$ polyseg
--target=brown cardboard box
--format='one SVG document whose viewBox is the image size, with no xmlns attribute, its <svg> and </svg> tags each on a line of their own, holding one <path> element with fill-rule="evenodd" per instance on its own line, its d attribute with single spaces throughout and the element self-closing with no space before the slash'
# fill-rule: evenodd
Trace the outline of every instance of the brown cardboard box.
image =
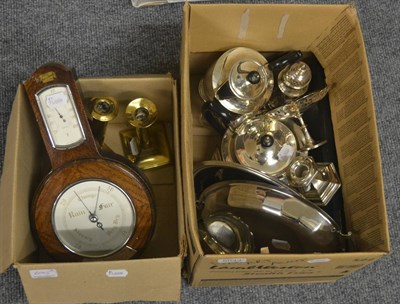
<svg viewBox="0 0 400 304">
<path fill-rule="evenodd" d="M 181 279 L 181 268 L 184 251 L 184 240 L 179 147 L 178 109 L 176 91 L 176 82 L 168 75 L 157 75 L 114 78 L 102 78 L 80 79 L 79 82 L 85 99 L 95 96 L 114 96 L 120 103 L 121 109 L 131 100 L 138 97 L 145 97 L 154 101 L 159 109 L 159 120 L 167 124 L 170 143 L 174 154 L 174 164 L 165 167 L 153 169 L 146 172 L 152 184 L 156 200 L 156 211 L 157 215 L 155 233 L 152 239 L 140 258 L 125 261 L 66 263 L 55 263 L 47 260 L 39 254 L 30 229 L 28 207 L 36 186 L 47 169 L 47 157 L 33 117 L 33 113 L 27 100 L 23 87 L 19 86 L 15 99 L 8 128 L 5 159 L 0 191 L 1 208 L 0 217 L 0 269 L 2 273 L 11 263 L 18 269 L 28 300 L 32 303 L 53 303 L 118 302 L 131 300 L 178 301 L 180 297 Z M 111 122 L 107 130 L 105 143 L 117 153 L 122 153 L 118 132 L 128 126 L 124 117 L 124 109 L 120 110 L 117 118 Z"/>
<path fill-rule="evenodd" d="M 369 71 L 363 39 L 355 8 L 350 5 L 298 5 L 186 4 L 184 12 L 181 61 L 182 115 L 182 165 L 186 231 L 188 239 L 188 270 L 190 274 L 190 283 L 195 286 L 247 285 L 281 283 L 302 283 L 334 281 L 359 269 L 389 253 L 389 241 L 378 139 Z M 209 66 L 225 51 L 236 46 L 246 46 L 262 52 L 276 52 L 294 50 L 313 53 L 324 68 L 327 85 L 336 84 L 330 91 L 329 98 L 334 139 L 342 184 L 342 191 L 346 226 L 356 237 L 358 250 L 353 252 L 321 254 L 263 254 L 225 255 L 203 254 L 197 229 L 193 177 L 193 168 L 196 163 L 210 159 L 219 140 L 218 134 L 201 122 L 200 115 L 202 102 L 197 91 L 199 81 Z"/>
</svg>

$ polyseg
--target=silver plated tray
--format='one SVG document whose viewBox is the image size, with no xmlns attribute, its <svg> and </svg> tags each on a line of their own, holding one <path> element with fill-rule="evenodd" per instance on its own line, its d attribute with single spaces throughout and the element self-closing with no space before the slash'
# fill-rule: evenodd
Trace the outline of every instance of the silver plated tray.
<svg viewBox="0 0 400 304">
<path fill-rule="evenodd" d="M 254 237 L 254 252 L 267 251 L 271 253 L 301 253 L 324 252 L 345 252 L 347 236 L 342 234 L 339 226 L 328 214 L 275 178 L 260 174 L 255 170 L 236 164 L 213 161 L 208 161 L 200 164 L 195 168 L 194 177 L 199 214 L 199 219 L 204 220 L 216 213 L 227 212 L 241 219 L 249 228 Z"/>
</svg>

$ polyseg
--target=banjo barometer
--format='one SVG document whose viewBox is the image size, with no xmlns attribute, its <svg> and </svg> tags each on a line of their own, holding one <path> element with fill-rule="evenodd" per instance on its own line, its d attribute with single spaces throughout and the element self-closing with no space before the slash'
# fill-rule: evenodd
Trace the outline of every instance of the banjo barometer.
<svg viewBox="0 0 400 304">
<path fill-rule="evenodd" d="M 108 260 L 132 258 L 145 247 L 152 235 L 154 223 L 154 203 L 150 184 L 138 169 L 118 158 L 102 156 L 92 134 L 78 86 L 72 70 L 60 64 L 51 63 L 38 68 L 24 84 L 31 105 L 47 152 L 49 156 L 52 170 L 41 182 L 32 201 L 30 212 L 32 228 L 45 251 L 55 259 L 61 261 Z"/>
</svg>

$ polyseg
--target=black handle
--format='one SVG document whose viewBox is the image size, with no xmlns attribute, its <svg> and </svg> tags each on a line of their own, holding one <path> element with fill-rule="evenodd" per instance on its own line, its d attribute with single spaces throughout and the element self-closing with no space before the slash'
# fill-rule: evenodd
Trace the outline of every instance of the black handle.
<svg viewBox="0 0 400 304">
<path fill-rule="evenodd" d="M 303 55 L 303 53 L 299 50 L 295 51 L 291 51 L 284 54 L 278 58 L 269 63 L 268 66 L 272 71 L 282 68 L 287 65 L 295 62 L 300 59 Z"/>
<path fill-rule="evenodd" d="M 214 99 L 213 101 L 209 101 L 204 103 L 202 107 L 202 113 L 204 117 L 210 124 L 220 135 L 224 135 L 229 125 L 233 120 L 237 119 L 239 115 L 231 112 L 224 108 L 218 101 Z"/>
<path fill-rule="evenodd" d="M 217 90 L 216 94 L 218 98 L 222 100 L 231 98 L 235 96 L 230 87 L 229 80 L 228 80 Z"/>
</svg>

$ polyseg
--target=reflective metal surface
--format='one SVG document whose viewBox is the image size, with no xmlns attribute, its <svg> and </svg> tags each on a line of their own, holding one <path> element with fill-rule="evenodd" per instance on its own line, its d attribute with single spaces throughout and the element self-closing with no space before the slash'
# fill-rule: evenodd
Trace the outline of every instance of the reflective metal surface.
<svg viewBox="0 0 400 304">
<path fill-rule="evenodd" d="M 304 141 L 301 146 L 302 150 L 306 151 L 317 148 L 326 143 L 326 140 L 324 140 L 317 142 L 312 138 L 303 119 L 302 114 L 304 112 L 313 104 L 322 100 L 328 93 L 329 87 L 326 87 L 318 91 L 313 92 L 305 96 L 295 100 L 292 100 L 287 104 L 267 112 L 267 115 L 271 117 L 279 120 L 291 118 L 296 118 L 299 122 L 304 135 Z"/>
<path fill-rule="evenodd" d="M 243 47 L 238 47 L 229 50 L 222 54 L 214 64 L 209 69 L 199 84 L 199 94 L 205 102 L 217 99 L 224 108 L 234 113 L 243 114 L 258 110 L 271 95 L 273 90 L 274 82 L 272 73 L 268 67 L 266 58 L 255 50 Z"/>
<path fill-rule="evenodd" d="M 323 252 L 340 252 L 345 250 L 345 242 L 336 223 L 322 210 L 301 197 L 292 195 L 281 188 L 259 182 L 239 181 L 232 180 L 215 183 L 204 190 L 198 198 L 198 203 L 202 205 L 201 218 L 206 219 L 216 213 L 228 212 L 238 217 L 247 224 L 254 236 L 255 252 L 259 252 L 263 248 L 267 247 L 270 253 L 300 253 Z"/>
<path fill-rule="evenodd" d="M 130 125 L 134 127 L 120 132 L 120 136 L 125 156 L 131 161 L 135 163 L 140 168 L 144 170 L 150 169 L 166 165 L 172 162 L 170 150 L 165 127 L 161 122 L 157 122 L 158 112 L 156 105 L 153 101 L 145 98 L 136 98 L 129 103 L 126 108 L 125 113 L 126 118 Z"/>
<path fill-rule="evenodd" d="M 150 126 L 157 120 L 158 114 L 157 108 L 153 101 L 145 98 L 136 98 L 130 102 L 126 108 L 125 112 L 126 118 L 130 124 L 134 127 L 141 128 L 146 128 Z"/>
<path fill-rule="evenodd" d="M 259 182 L 272 185 L 281 188 L 286 192 L 295 197 L 304 198 L 301 194 L 289 187 L 287 184 L 275 177 L 267 175 L 258 170 L 235 163 L 216 160 L 211 160 L 209 161 L 204 161 L 196 165 L 194 169 L 194 182 L 196 197 L 199 197 L 200 195 L 205 189 L 213 184 L 223 181 L 234 180 L 242 180 Z"/>
<path fill-rule="evenodd" d="M 233 128 L 227 131 L 222 140 L 221 149 L 222 158 L 227 161 L 237 162 L 273 176 L 278 176 L 284 173 L 287 167 L 292 161 L 296 154 L 297 148 L 297 144 L 296 139 L 293 133 L 284 123 L 264 115 L 259 116 L 241 117 L 237 126 L 233 125 Z"/>
<path fill-rule="evenodd" d="M 299 97 L 307 92 L 312 76 L 311 69 L 305 62 L 300 61 L 287 66 L 279 73 L 278 78 L 278 86 L 282 93 L 290 98 Z"/>
<path fill-rule="evenodd" d="M 110 149 L 104 143 L 105 135 L 107 128 L 108 123 L 117 117 L 119 109 L 117 100 L 112 97 L 94 97 L 90 99 L 90 104 L 91 108 L 90 115 L 92 118 L 91 122 L 91 126 L 92 132 L 95 138 L 103 149 Z"/>
<path fill-rule="evenodd" d="M 339 189 L 341 186 L 341 182 L 339 178 L 338 174 L 333 163 L 318 163 L 317 166 L 318 169 L 316 174 L 311 183 L 311 187 L 305 191 L 301 189 L 300 190 L 305 197 L 314 203 L 320 205 L 327 205 L 331 200 L 334 195 Z"/>
<path fill-rule="evenodd" d="M 112 120 L 117 116 L 118 112 L 118 103 L 114 98 L 110 97 L 95 97 L 91 98 L 92 107 L 91 116 L 92 118 L 102 122 L 108 122 Z"/>
<path fill-rule="evenodd" d="M 242 253 L 250 253 L 254 252 L 254 245 L 253 236 L 248 226 L 237 217 L 229 213 L 216 213 L 199 222 L 199 233 L 201 238 L 211 253 L 223 254 Z"/>
<path fill-rule="evenodd" d="M 308 156 L 298 155 L 293 161 L 290 165 L 287 171 L 287 178 L 290 185 L 295 187 L 308 188 L 311 183 L 318 172 L 317 166 L 312 158 Z"/>
<path fill-rule="evenodd" d="M 274 118 L 278 119 L 282 119 L 294 117 L 298 117 L 302 113 L 306 111 L 311 105 L 322 100 L 327 94 L 329 90 L 328 85 L 322 89 L 311 93 L 300 98 L 292 100 L 289 100 L 287 104 L 272 110 L 268 111 L 268 115 Z"/>
</svg>

